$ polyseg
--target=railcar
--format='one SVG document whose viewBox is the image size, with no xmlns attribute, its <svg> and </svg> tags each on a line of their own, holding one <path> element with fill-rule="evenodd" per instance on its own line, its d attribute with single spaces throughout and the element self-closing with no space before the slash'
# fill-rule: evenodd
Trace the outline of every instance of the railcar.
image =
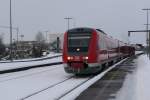
<svg viewBox="0 0 150 100">
<path fill-rule="evenodd" d="M 124 45 L 126 46 L 122 46 L 121 45 L 120 50 L 124 56 L 125 57 L 131 56 L 135 55 L 135 47 L 134 47 L 130 45 Z"/>
<path fill-rule="evenodd" d="M 104 69 L 105 66 L 109 64 L 112 64 L 122 58 L 124 55 L 122 51 L 125 50 L 120 46 L 125 46 L 125 44 L 116 39 L 114 39 L 110 36 L 109 36 L 104 32 L 102 30 L 90 28 L 73 28 L 75 29 L 71 29 L 66 32 L 65 32 L 64 36 L 63 51 L 63 58 L 64 68 L 67 73 L 81 74 L 85 74 L 96 73 L 103 69 Z"/>
</svg>

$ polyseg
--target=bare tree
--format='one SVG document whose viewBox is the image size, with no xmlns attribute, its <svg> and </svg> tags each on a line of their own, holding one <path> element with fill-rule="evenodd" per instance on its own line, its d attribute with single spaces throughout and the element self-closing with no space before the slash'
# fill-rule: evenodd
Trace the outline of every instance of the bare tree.
<svg viewBox="0 0 150 100">
<path fill-rule="evenodd" d="M 0 35 L 0 56 L 3 56 L 5 55 L 5 46 L 3 42 L 3 37 L 4 36 Z M 1 58 L 2 57 L 0 57 L 0 58 Z"/>
<path fill-rule="evenodd" d="M 36 35 L 36 41 L 40 42 L 41 43 L 45 41 L 45 38 L 42 32 L 39 31 Z"/>
<path fill-rule="evenodd" d="M 44 34 L 43 33 L 39 31 L 36 35 L 35 39 L 38 43 L 38 45 L 34 46 L 33 49 L 33 56 L 36 57 L 42 56 L 42 52 L 44 51 L 46 45 L 45 40 Z"/>
</svg>

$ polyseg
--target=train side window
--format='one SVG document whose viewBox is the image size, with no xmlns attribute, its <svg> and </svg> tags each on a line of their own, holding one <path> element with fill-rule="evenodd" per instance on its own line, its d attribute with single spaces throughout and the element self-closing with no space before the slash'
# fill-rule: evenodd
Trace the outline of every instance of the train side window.
<svg viewBox="0 0 150 100">
<path fill-rule="evenodd" d="M 103 41 L 103 47 L 106 51 L 107 47 L 106 44 L 106 40 L 104 36 Z"/>
<path fill-rule="evenodd" d="M 103 49 L 102 38 L 100 38 L 99 41 L 99 45 L 100 49 Z"/>
<path fill-rule="evenodd" d="M 100 43 L 100 48 L 103 49 L 104 49 L 104 38 L 101 34 Z"/>
<path fill-rule="evenodd" d="M 106 41 L 108 42 L 106 43 L 107 49 L 110 49 L 110 43 L 108 37 Z"/>
<path fill-rule="evenodd" d="M 105 50 L 107 50 L 108 46 L 107 47 L 108 43 L 107 45 L 107 39 L 105 35 L 100 33 L 99 36 L 99 41 L 98 46 L 99 44 L 100 49 Z"/>
</svg>

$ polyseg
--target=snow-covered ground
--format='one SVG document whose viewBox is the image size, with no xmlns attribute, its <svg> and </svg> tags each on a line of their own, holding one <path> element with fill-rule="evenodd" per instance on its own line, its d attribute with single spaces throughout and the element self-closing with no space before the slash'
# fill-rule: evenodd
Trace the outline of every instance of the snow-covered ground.
<svg viewBox="0 0 150 100">
<path fill-rule="evenodd" d="M 119 92 L 118 92 L 116 100 L 149 100 L 150 98 L 150 88 L 149 90 L 150 81 L 149 76 L 150 78 L 150 59 L 146 56 L 148 55 L 144 55 L 140 56 L 137 60 L 137 70 L 133 73 L 128 75 L 123 85 L 123 86 Z"/>
<path fill-rule="evenodd" d="M 26 61 L 37 60 L 50 57 L 62 55 L 62 53 L 58 53 L 50 52 L 49 54 L 42 57 L 36 58 L 31 58 L 18 60 L 13 60 L 14 62 L 17 61 Z M 3 60 L 5 61 L 0 61 L 1 62 L 12 62 L 9 60 Z"/>
<path fill-rule="evenodd" d="M 44 88 L 49 87 L 49 86 L 59 82 L 65 79 L 66 79 L 72 75 L 70 75 L 65 73 L 62 66 L 58 65 L 56 66 L 44 68 L 39 68 L 25 71 L 21 72 L 5 74 L 4 75 L 0 75 L 0 99 L 3 100 L 19 100 L 31 94 L 41 90 Z M 39 100 L 43 100 L 41 97 Z"/>
<path fill-rule="evenodd" d="M 3 100 L 54 100 L 58 98 L 65 93 L 69 91 L 75 87 L 82 83 L 88 79 L 88 76 L 87 78 L 72 77 L 73 75 L 71 74 L 66 74 L 68 73 L 64 72 L 63 65 L 57 65 L 53 66 L 44 68 L 39 68 L 25 71 L 12 73 L 4 74 L 0 75 L 0 99 Z M 70 79 L 64 82 L 61 81 L 63 81 L 69 78 L 70 77 Z M 59 84 L 55 86 L 55 84 L 60 83 L 58 82 L 63 82 L 60 84 Z M 34 95 L 32 96 L 30 98 L 30 95 Z M 41 90 L 44 90 L 42 93 Z M 54 88 L 53 86 L 54 84 Z"/>
<path fill-rule="evenodd" d="M 144 53 L 144 51 L 135 51 L 136 56 L 138 54 Z"/>
<path fill-rule="evenodd" d="M 20 100 L 25 98 L 28 100 L 52 100 L 57 99 L 65 93 L 69 91 L 80 84 L 84 82 L 88 79 L 88 77 L 84 78 L 78 78 L 74 77 L 74 78 L 67 81 L 62 84 L 56 86 L 52 88 L 47 88 L 56 84 L 73 76 L 73 75 L 65 73 L 63 67 L 63 65 L 56 65 L 48 67 L 32 69 L 24 71 L 12 73 L 4 74 L 0 75 L 0 99 L 5 100 Z M 117 100 L 147 100 L 147 98 L 150 98 L 149 92 L 150 94 L 149 86 L 150 82 L 149 78 L 150 74 L 150 62 L 146 55 L 141 55 L 137 60 L 137 69 L 133 74 L 129 74 L 126 79 L 122 89 L 118 92 L 117 96 Z M 98 80 L 110 70 L 116 66 L 114 65 L 107 70 L 91 79 L 88 81 L 86 83 L 62 98 L 62 100 L 72 100 L 76 98 L 79 94 L 91 85 Z M 40 61 L 32 62 L 24 62 L 8 63 L 4 63 L 0 64 L 0 70 L 9 69 L 16 67 L 22 67 L 26 66 L 31 65 L 46 63 L 60 61 L 62 61 L 61 57 L 58 57 L 58 58 Z M 42 90 L 47 89 L 43 92 L 40 92 L 35 95 L 30 97 L 30 95 Z"/>
<path fill-rule="evenodd" d="M 55 57 L 57 58 L 49 59 L 41 60 L 37 61 L 25 62 L 20 62 L 6 63 L 0 63 L 0 71 L 11 69 L 20 68 L 34 65 L 44 64 L 58 62 L 62 62 L 62 57 Z"/>
<path fill-rule="evenodd" d="M 115 65 L 111 67 L 102 73 L 89 80 L 88 81 L 89 77 L 76 77 L 71 74 L 66 74 L 68 73 L 64 72 L 63 65 L 54 65 L 56 66 L 51 66 L 49 67 L 32 69 L 24 71 L 12 73 L 4 74 L 0 75 L 0 99 L 5 100 L 48 100 L 53 100 L 57 99 L 63 95 L 76 87 L 84 82 L 87 82 L 80 86 L 70 93 L 63 98 L 60 99 L 65 100 L 72 100 L 76 98 L 79 94 L 91 85 L 98 80 L 110 70 L 115 67 Z M 59 82 L 63 82 L 53 87 L 52 88 L 53 85 L 59 83 Z M 64 80 L 65 80 L 71 77 L 72 78 L 64 82 Z M 45 90 L 43 91 L 41 93 L 41 90 Z"/>
<path fill-rule="evenodd" d="M 44 58 L 58 56 L 63 54 L 59 53 L 52 53 L 54 52 L 51 53 L 44 57 L 38 58 L 27 59 L 17 60 L 13 60 L 15 61 L 13 63 L 9 63 L 11 61 L 6 61 L 4 62 L 9 62 L 7 63 L 0 63 L 0 71 L 5 70 L 19 68 L 30 66 L 35 65 L 44 64 L 58 62 L 62 62 L 62 57 L 61 56 L 56 58 L 50 59 L 46 59 L 37 61 L 27 62 L 15 62 L 16 61 L 28 61 L 40 59 Z M 136 51 L 136 54 L 142 53 L 142 51 Z"/>
</svg>

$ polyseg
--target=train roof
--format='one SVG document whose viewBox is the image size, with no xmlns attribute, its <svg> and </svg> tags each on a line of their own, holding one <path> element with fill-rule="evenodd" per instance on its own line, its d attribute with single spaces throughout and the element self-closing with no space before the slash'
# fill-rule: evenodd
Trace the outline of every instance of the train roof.
<svg viewBox="0 0 150 100">
<path fill-rule="evenodd" d="M 100 29 L 95 29 L 98 31 L 106 35 L 107 35 L 104 31 Z"/>
<path fill-rule="evenodd" d="M 84 27 L 81 27 L 77 28 L 70 29 L 66 32 L 73 32 L 71 33 L 82 32 L 92 32 L 94 30 L 98 31 L 106 35 L 107 35 L 103 30 L 99 29 L 90 28 Z"/>
<path fill-rule="evenodd" d="M 95 29 L 92 28 L 82 27 L 78 28 L 69 29 L 68 32 L 76 33 L 77 32 L 91 32 Z"/>
<path fill-rule="evenodd" d="M 84 27 L 80 27 L 76 28 L 73 28 L 68 30 L 67 32 L 74 33 L 80 32 L 85 33 L 89 33 L 94 31 L 92 30 L 95 30 L 105 35 L 107 35 L 107 37 L 112 38 L 114 38 L 112 36 L 108 36 L 103 30 L 99 29 L 92 28 Z M 122 43 L 126 44 L 128 43 L 124 43 L 124 42 L 117 39 L 114 40 L 117 40 Z"/>
</svg>

